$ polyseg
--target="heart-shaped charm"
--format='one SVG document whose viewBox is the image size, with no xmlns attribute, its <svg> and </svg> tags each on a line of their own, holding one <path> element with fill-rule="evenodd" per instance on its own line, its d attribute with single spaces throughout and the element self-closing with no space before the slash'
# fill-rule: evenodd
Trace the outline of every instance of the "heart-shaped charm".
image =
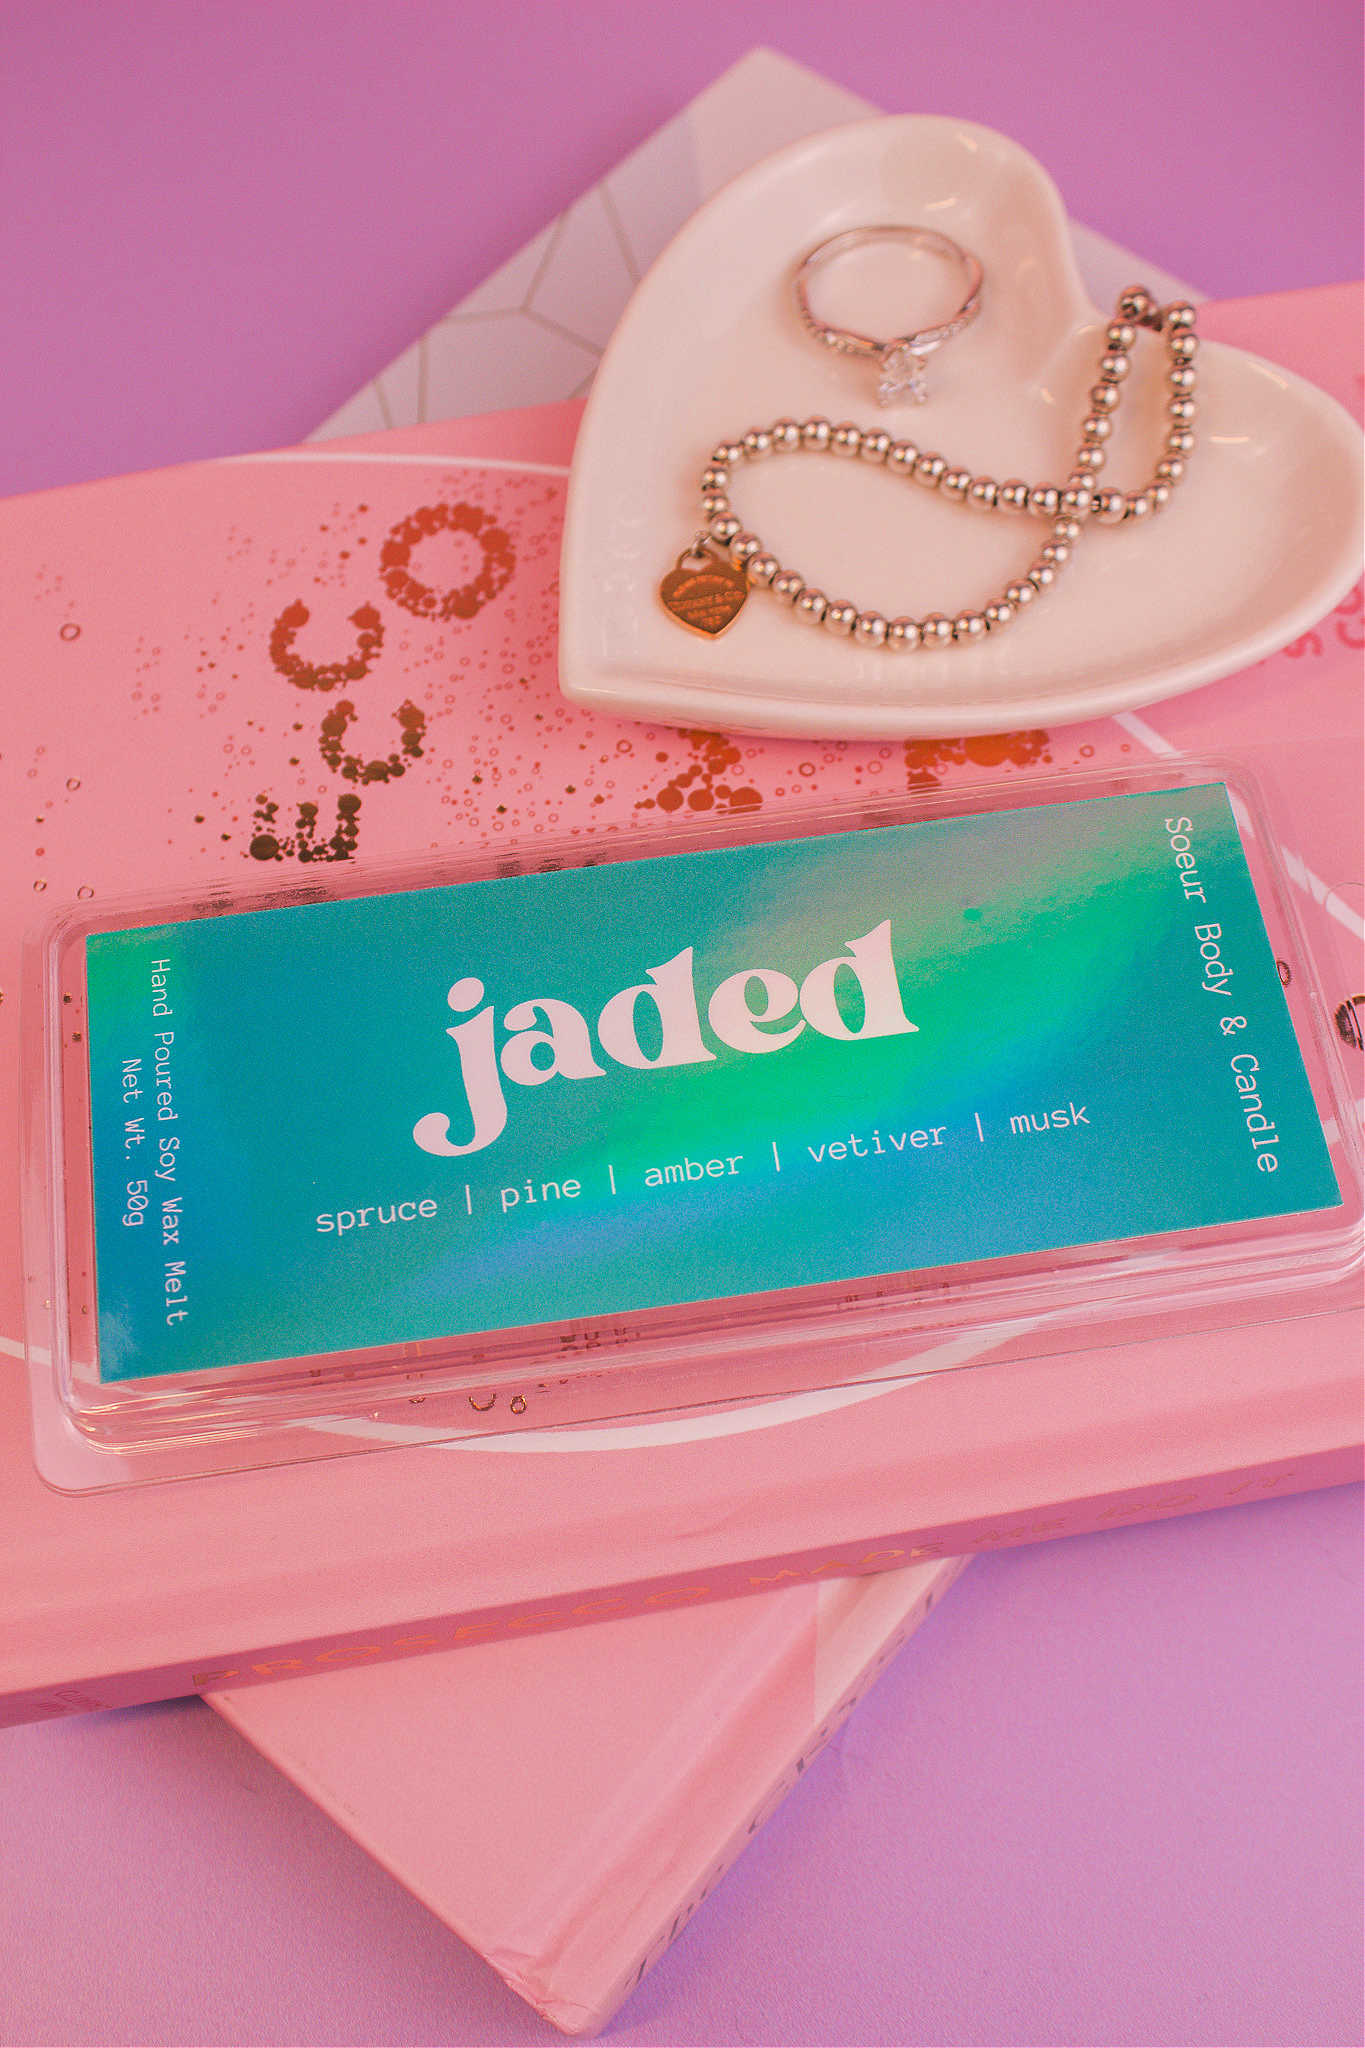
<svg viewBox="0 0 1365 2048">
<path fill-rule="evenodd" d="M 745 603 L 748 592 L 747 578 L 740 569 L 709 554 L 697 555 L 685 551 L 674 568 L 663 578 L 659 591 L 660 600 L 669 613 L 683 625 L 712 640 L 727 630 Z"/>
<path fill-rule="evenodd" d="M 715 729 L 864 738 L 942 737 L 1038 727 L 1119 712 L 1193 688 L 1266 655 L 1317 623 L 1360 573 L 1360 436 L 1345 411 L 1303 381 L 1222 344 L 1200 346 L 1197 447 L 1170 505 L 1149 520 L 1088 533 L 1059 590 L 1005 632 L 972 644 L 902 653 L 813 630 L 760 584 L 722 650 L 705 624 L 659 605 L 657 575 L 704 516 L 700 478 L 714 451 L 782 418 L 856 422 L 937 453 L 970 474 L 1066 483 L 1108 321 L 1081 286 L 1061 197 L 1039 164 L 1009 139 L 972 123 L 898 115 L 822 132 L 763 162 L 728 185 L 687 223 L 638 288 L 603 358 L 575 447 L 561 577 L 560 679 L 567 696 L 605 712 Z M 746 462 L 733 480 L 733 515 L 777 560 L 823 592 L 889 618 L 960 614 L 1018 575 L 1031 538 L 1018 520 L 966 510 L 862 460 Z M 843 231 L 885 222 L 930 223 L 984 266 L 982 314 L 936 354 L 927 404 L 907 389 L 879 408 L 867 387 L 866 365 L 813 342 L 796 312 L 791 281 L 805 251 Z M 1136 357 L 1100 482 L 1127 491 L 1146 482 L 1171 426 L 1160 348 Z M 929 294 L 956 281 L 942 264 L 906 302 L 905 278 L 840 280 L 834 312 L 858 332 L 896 335 L 937 315 Z"/>
</svg>

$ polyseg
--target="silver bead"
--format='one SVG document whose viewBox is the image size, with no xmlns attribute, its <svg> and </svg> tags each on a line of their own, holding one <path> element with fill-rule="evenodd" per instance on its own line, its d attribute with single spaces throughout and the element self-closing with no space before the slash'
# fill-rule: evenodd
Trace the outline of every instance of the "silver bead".
<svg viewBox="0 0 1365 2048">
<path fill-rule="evenodd" d="M 953 621 L 942 614 L 931 613 L 920 622 L 921 644 L 934 649 L 951 644 L 953 637 Z"/>
<path fill-rule="evenodd" d="M 1197 318 L 1197 309 L 1188 302 L 1176 301 L 1165 308 L 1165 323 L 1168 330 L 1175 331 L 1187 331 L 1195 326 Z"/>
<path fill-rule="evenodd" d="M 1103 442 L 1109 438 L 1113 431 L 1113 421 L 1107 415 L 1091 413 L 1082 422 L 1082 438 L 1087 445 L 1095 445 Z"/>
<path fill-rule="evenodd" d="M 1199 344 L 1197 336 L 1193 332 L 1186 331 L 1173 334 L 1168 341 L 1168 350 L 1171 358 L 1187 363 L 1193 360 L 1198 352 Z"/>
<path fill-rule="evenodd" d="M 1040 593 L 1051 586 L 1056 576 L 1055 568 L 1049 563 L 1041 559 L 1027 571 L 1027 581 Z"/>
<path fill-rule="evenodd" d="M 828 601 L 823 592 L 813 588 L 804 588 L 795 600 L 794 607 L 796 615 L 803 623 L 819 624 L 825 616 L 828 606 Z"/>
<path fill-rule="evenodd" d="M 858 614 L 856 606 L 847 601 L 830 602 L 826 607 L 823 623 L 827 630 L 840 637 L 849 637 L 853 630 Z"/>
<path fill-rule="evenodd" d="M 1113 384 L 1098 384 L 1090 390 L 1090 403 L 1093 411 L 1110 412 L 1119 407 L 1121 394 Z"/>
<path fill-rule="evenodd" d="M 1168 456 L 1157 463 L 1155 473 L 1157 480 L 1173 486 L 1179 482 L 1183 476 L 1185 469 L 1184 461 L 1179 456 Z"/>
<path fill-rule="evenodd" d="M 887 456 L 887 466 L 898 474 L 913 475 L 921 453 L 916 444 L 905 440 L 899 440 L 892 443 Z"/>
<path fill-rule="evenodd" d="M 730 513 L 714 515 L 708 522 L 708 530 L 713 538 L 726 545 L 741 531 L 741 522 Z"/>
<path fill-rule="evenodd" d="M 1139 285 L 1125 290 L 1118 301 L 1118 310 L 1122 320 L 1145 326 L 1158 313 L 1157 303 L 1148 289 Z"/>
<path fill-rule="evenodd" d="M 855 620 L 853 631 L 854 638 L 864 645 L 880 646 L 884 644 L 887 636 L 887 622 L 884 616 L 875 612 L 863 612 L 858 614 Z"/>
<path fill-rule="evenodd" d="M 998 484 L 996 504 L 999 508 L 1010 511 L 1023 512 L 1027 510 L 1029 499 L 1029 485 L 1020 479 L 1011 479 Z"/>
<path fill-rule="evenodd" d="M 711 464 L 717 466 L 732 467 L 743 459 L 743 447 L 737 442 L 720 443 L 713 449 L 710 459 Z"/>
<path fill-rule="evenodd" d="M 740 566 L 745 566 L 751 558 L 763 552 L 763 545 L 758 536 L 750 532 L 741 531 L 731 540 L 729 549 L 731 560 Z"/>
<path fill-rule="evenodd" d="M 1097 493 L 1094 507 L 1095 515 L 1103 524 L 1117 524 L 1124 518 L 1126 509 L 1126 496 L 1121 490 L 1108 489 Z"/>
<path fill-rule="evenodd" d="M 1029 493 L 1028 509 L 1032 515 L 1051 519 L 1056 517 L 1060 508 L 1061 495 L 1059 487 L 1048 485 L 1040 485 L 1032 488 Z"/>
<path fill-rule="evenodd" d="M 1015 608 L 1005 597 L 986 606 L 984 614 L 988 630 L 996 630 L 1010 623 L 1014 616 Z"/>
<path fill-rule="evenodd" d="M 1181 425 L 1187 425 L 1196 417 L 1198 408 L 1195 400 L 1186 396 L 1179 396 L 1168 402 L 1167 411 L 1170 418 Z"/>
<path fill-rule="evenodd" d="M 1110 350 L 1128 353 L 1136 346 L 1137 329 L 1127 322 L 1115 322 L 1108 327 L 1106 333 L 1106 344 Z"/>
<path fill-rule="evenodd" d="M 781 566 L 776 557 L 766 552 L 760 552 L 750 557 L 745 565 L 746 574 L 750 584 L 768 587 L 781 572 Z"/>
<path fill-rule="evenodd" d="M 784 451 L 793 451 L 801 446 L 801 427 L 799 422 L 786 417 L 774 423 L 769 431 L 774 449 Z"/>
<path fill-rule="evenodd" d="M 1054 540 L 1064 545 L 1073 545 L 1080 539 L 1082 530 L 1081 523 L 1074 518 L 1062 517 L 1055 522 L 1052 529 Z"/>
<path fill-rule="evenodd" d="M 1186 428 L 1174 428 L 1167 434 L 1166 446 L 1173 455 L 1186 456 L 1194 449 L 1195 437 L 1192 431 Z"/>
<path fill-rule="evenodd" d="M 1073 522 L 1077 519 L 1082 520 L 1089 516 L 1093 506 L 1093 485 L 1089 476 L 1079 472 L 1070 477 L 1062 493 L 1062 507 L 1064 512 Z"/>
<path fill-rule="evenodd" d="M 994 509 L 997 503 L 998 493 L 998 485 L 995 480 L 987 476 L 980 476 L 973 479 L 969 487 L 968 502 L 979 509 Z"/>
<path fill-rule="evenodd" d="M 1172 493 L 1172 486 L 1163 480 L 1159 480 L 1149 487 L 1147 494 L 1152 502 L 1152 509 L 1154 513 L 1163 510 L 1170 500 Z"/>
<path fill-rule="evenodd" d="M 1106 464 L 1106 452 L 1103 447 L 1088 445 L 1078 450 L 1075 460 L 1077 470 L 1095 474 Z"/>
<path fill-rule="evenodd" d="M 770 433 L 765 429 L 756 428 L 748 430 L 743 437 L 743 445 L 746 457 L 750 459 L 759 459 L 771 453 L 773 444 Z"/>
<path fill-rule="evenodd" d="M 731 473 L 728 465 L 719 465 L 713 464 L 702 470 L 701 485 L 703 492 L 725 491 L 728 487 Z"/>
<path fill-rule="evenodd" d="M 964 500 L 971 483 L 970 471 L 955 469 L 946 472 L 942 480 L 941 490 L 949 497 L 960 502 Z"/>
<path fill-rule="evenodd" d="M 1177 363 L 1167 372 L 1167 383 L 1176 393 L 1187 394 L 1193 392 L 1197 383 L 1197 372 L 1191 364 Z"/>
<path fill-rule="evenodd" d="M 769 586 L 774 596 L 786 603 L 793 605 L 804 589 L 804 580 L 797 572 L 790 570 L 780 570 L 773 577 Z"/>
<path fill-rule="evenodd" d="M 1026 578 L 1007 586 L 1005 594 L 1007 601 L 1017 609 L 1022 608 L 1033 602 L 1037 595 L 1037 590 Z"/>
<path fill-rule="evenodd" d="M 944 457 L 935 453 L 924 453 L 919 456 L 915 466 L 915 480 L 928 488 L 936 488 L 947 470 L 948 465 Z"/>
<path fill-rule="evenodd" d="M 703 515 L 707 521 L 717 516 L 722 516 L 730 510 L 730 502 L 727 495 L 722 492 L 711 492 L 704 495 L 700 501 Z"/>
<path fill-rule="evenodd" d="M 803 448 L 820 451 L 827 449 L 829 445 L 832 431 L 830 421 L 817 416 L 809 418 L 801 424 L 801 439 Z"/>
<path fill-rule="evenodd" d="M 1115 384 L 1127 377 L 1130 367 L 1128 354 L 1123 351 L 1109 351 L 1101 357 L 1099 365 L 1099 375 L 1105 384 Z"/>
<path fill-rule="evenodd" d="M 919 624 L 913 618 L 902 616 L 888 622 L 886 641 L 887 646 L 894 651 L 909 652 L 919 647 L 921 637 Z"/>
<path fill-rule="evenodd" d="M 856 456 L 859 452 L 862 440 L 862 431 L 856 424 L 849 422 L 842 422 L 834 428 L 831 438 L 831 447 L 835 453 L 846 456 Z"/>
<path fill-rule="evenodd" d="M 1055 568 L 1060 568 L 1070 559 L 1071 547 L 1066 542 L 1052 542 L 1045 545 L 1040 551 L 1040 560 Z"/>
<path fill-rule="evenodd" d="M 975 612 L 964 612 L 956 617 L 953 622 L 953 638 L 959 644 L 983 638 L 986 631 L 986 621 L 983 614 Z"/>
<path fill-rule="evenodd" d="M 1124 519 L 1137 520 L 1148 518 L 1153 510 L 1150 495 L 1145 491 L 1126 493 L 1125 512 Z"/>
<path fill-rule="evenodd" d="M 863 433 L 859 454 L 863 460 L 877 464 L 885 464 L 892 445 L 891 435 L 883 429 Z"/>
</svg>

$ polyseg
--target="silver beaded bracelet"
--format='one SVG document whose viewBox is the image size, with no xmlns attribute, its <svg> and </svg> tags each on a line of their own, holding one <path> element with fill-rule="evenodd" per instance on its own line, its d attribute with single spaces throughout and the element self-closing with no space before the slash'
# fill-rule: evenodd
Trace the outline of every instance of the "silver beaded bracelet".
<svg viewBox="0 0 1365 2048">
<path fill-rule="evenodd" d="M 950 465 L 946 458 L 879 431 L 818 418 L 780 421 L 716 446 L 701 476 L 701 509 L 706 522 L 659 586 L 661 601 L 676 621 L 713 639 L 732 625 L 753 586 L 765 588 L 803 620 L 865 645 L 899 651 L 972 643 L 1003 627 L 1053 586 L 1088 524 L 1116 525 L 1148 518 L 1165 507 L 1194 447 L 1196 310 L 1184 301 L 1161 307 L 1144 287 L 1134 287 L 1121 294 L 1106 339 L 1072 471 L 1064 485 L 1001 481 Z M 729 495 L 732 473 L 740 464 L 779 453 L 831 453 L 876 464 L 971 508 L 1031 515 L 1051 522 L 1051 537 L 1019 580 L 979 611 L 888 619 L 844 600 L 834 601 L 777 560 L 732 511 Z M 1138 333 L 1143 328 L 1164 336 L 1169 360 L 1166 451 L 1148 484 L 1132 492 L 1097 487 Z"/>
</svg>

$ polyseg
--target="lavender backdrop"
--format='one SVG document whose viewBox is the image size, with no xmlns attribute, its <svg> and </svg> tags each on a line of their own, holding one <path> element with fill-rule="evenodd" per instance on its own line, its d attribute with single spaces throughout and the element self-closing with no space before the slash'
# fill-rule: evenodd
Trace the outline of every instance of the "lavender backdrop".
<svg viewBox="0 0 1365 2048">
<path fill-rule="evenodd" d="M 1301 20 L 1270 0 L 1118 10 L 965 0 L 953 5 L 691 0 L 680 6 L 527 0 L 514 8 L 459 0 L 13 1 L 0 7 L 0 278 L 0 490 L 17 490 L 297 438 L 745 49 L 765 40 L 891 109 L 961 114 L 1010 131 L 1052 169 L 1073 213 L 1222 296 L 1329 281 L 1360 272 L 1360 23 L 1355 0 L 1328 0 Z M 608 2033 L 618 2043 L 1346 2044 L 1360 2040 L 1360 1500 L 1348 1490 L 1000 1555 L 975 1567 Z M 197 1704 L 178 1704 L 0 1736 L 0 2038 L 11 2043 L 543 2043 L 551 2033 L 286 1783 Z"/>
</svg>

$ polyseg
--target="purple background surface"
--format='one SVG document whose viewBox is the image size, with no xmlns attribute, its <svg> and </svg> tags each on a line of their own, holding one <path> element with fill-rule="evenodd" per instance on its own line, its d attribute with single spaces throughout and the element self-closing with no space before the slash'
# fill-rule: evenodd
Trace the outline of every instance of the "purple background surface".
<svg viewBox="0 0 1365 2048">
<path fill-rule="evenodd" d="M 1356 0 L 1328 0 L 1301 24 L 1277 4 L 1147 4 L 1126 14 L 1073 6 L 749 3 L 440 5 L 428 0 L 208 5 L 14 2 L 0 8 L 0 136 L 9 199 L 0 222 L 0 490 L 26 489 L 298 438 L 743 51 L 765 40 L 892 110 L 959 114 L 1008 130 L 1049 166 L 1073 214 L 1223 297 L 1359 274 L 1360 26 Z M 1331 2044 L 1360 2041 L 1360 1499 L 1353 1488 L 1000 1555 L 976 1565 L 608 2031 L 618 2043 Z M 9 2043 L 519 2043 L 557 2038 L 285 1781 L 195 1702 L 0 1735 L 0 2038 Z"/>
</svg>

